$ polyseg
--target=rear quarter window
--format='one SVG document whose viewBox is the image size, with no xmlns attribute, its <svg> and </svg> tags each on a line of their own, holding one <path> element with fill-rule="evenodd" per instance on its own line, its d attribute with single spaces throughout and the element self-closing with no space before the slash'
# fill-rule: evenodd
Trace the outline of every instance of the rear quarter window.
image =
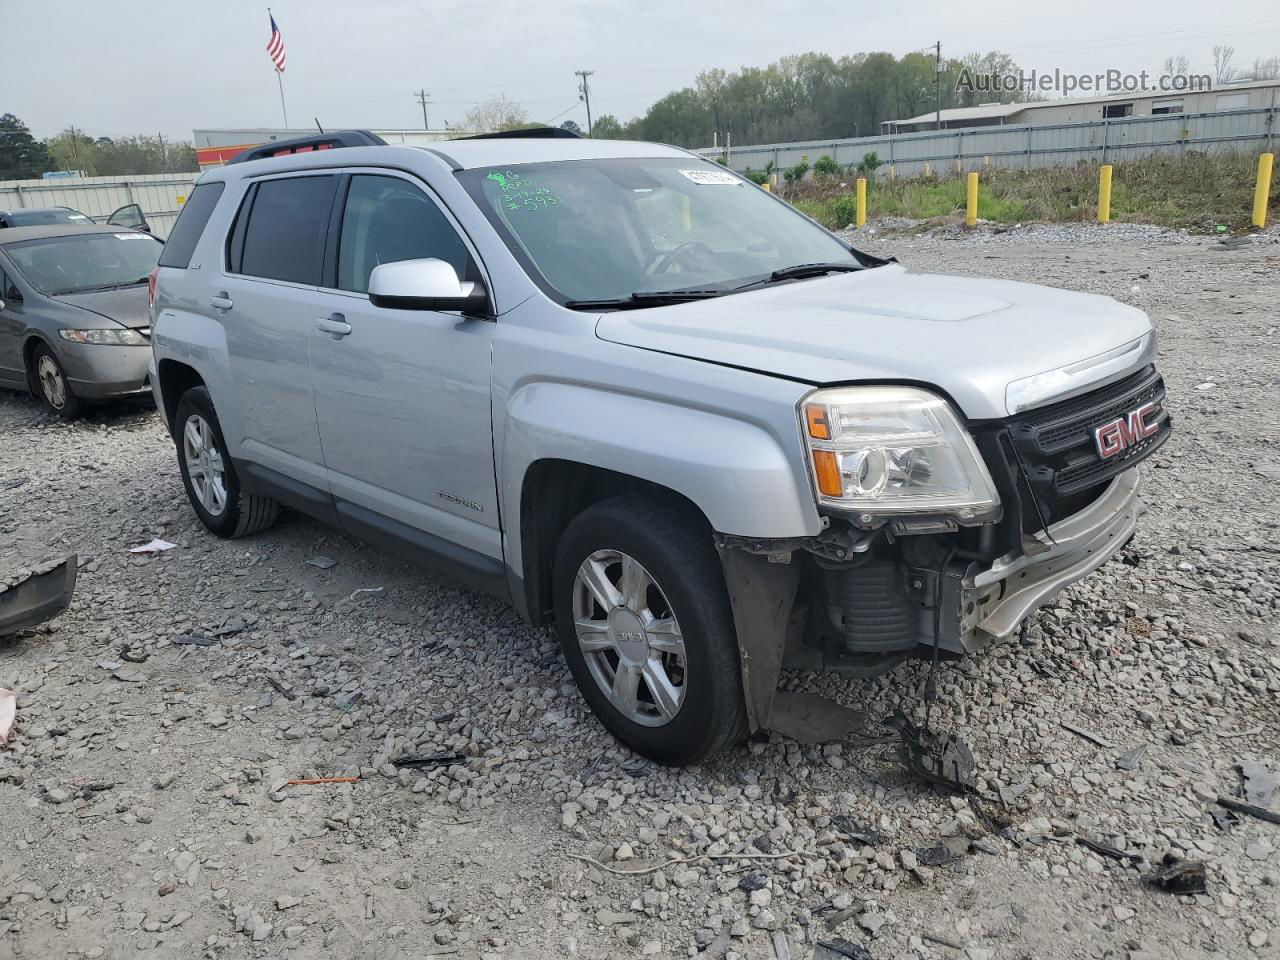
<svg viewBox="0 0 1280 960">
<path fill-rule="evenodd" d="M 223 182 L 211 182 L 197 185 L 183 207 L 171 231 L 158 262 L 160 266 L 186 269 L 207 223 L 225 187 Z"/>
</svg>

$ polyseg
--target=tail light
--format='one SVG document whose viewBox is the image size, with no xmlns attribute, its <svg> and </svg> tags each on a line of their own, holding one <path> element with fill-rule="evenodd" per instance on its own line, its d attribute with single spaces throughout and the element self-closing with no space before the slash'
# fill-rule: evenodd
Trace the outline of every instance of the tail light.
<svg viewBox="0 0 1280 960">
<path fill-rule="evenodd" d="M 149 309 L 154 308 L 156 297 L 156 289 L 159 267 L 158 265 L 148 274 L 148 303 Z"/>
</svg>

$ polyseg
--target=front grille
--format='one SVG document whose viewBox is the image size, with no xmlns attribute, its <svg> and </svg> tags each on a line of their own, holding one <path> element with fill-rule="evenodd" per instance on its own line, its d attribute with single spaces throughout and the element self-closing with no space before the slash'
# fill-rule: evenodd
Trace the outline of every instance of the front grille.
<svg viewBox="0 0 1280 960">
<path fill-rule="evenodd" d="M 1084 509 L 1104 492 L 1106 486 L 1115 476 L 1149 456 L 1165 442 L 1171 432 L 1171 421 L 1164 408 L 1165 390 L 1162 377 L 1150 366 L 1130 377 L 1077 398 L 1029 412 L 1007 421 L 1009 435 L 1017 455 L 1024 531 L 1036 531 Z M 1147 403 L 1156 403 L 1156 413 L 1147 420 L 1158 425 L 1157 433 L 1129 445 L 1106 460 L 1098 452 L 1094 431 Z"/>
</svg>

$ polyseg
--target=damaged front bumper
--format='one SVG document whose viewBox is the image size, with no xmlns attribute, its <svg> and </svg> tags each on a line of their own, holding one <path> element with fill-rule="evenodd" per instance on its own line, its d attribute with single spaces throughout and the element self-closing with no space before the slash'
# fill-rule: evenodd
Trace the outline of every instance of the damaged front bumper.
<svg viewBox="0 0 1280 960">
<path fill-rule="evenodd" d="M 1145 508 L 1139 496 L 1139 472 L 1135 467 L 1116 477 L 1101 497 L 1085 509 L 1025 539 L 1022 550 L 999 558 L 987 569 L 972 575 L 965 584 L 965 613 L 958 638 L 963 652 L 974 653 L 992 640 L 1010 637 L 1028 615 L 1069 585 L 1101 566 L 1129 541 Z M 942 647 L 951 646 L 943 636 Z"/>
</svg>

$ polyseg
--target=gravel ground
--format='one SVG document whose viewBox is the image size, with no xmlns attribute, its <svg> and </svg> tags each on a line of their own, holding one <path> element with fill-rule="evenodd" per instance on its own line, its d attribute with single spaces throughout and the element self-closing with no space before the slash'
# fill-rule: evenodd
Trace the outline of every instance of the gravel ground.
<svg viewBox="0 0 1280 960">
<path fill-rule="evenodd" d="M 1012 826 L 992 835 L 964 801 L 913 780 L 883 751 L 773 740 L 741 746 L 701 769 L 662 770 L 623 751 L 586 712 L 549 632 L 525 627 L 506 606 L 442 583 L 297 514 L 255 539 L 224 543 L 202 531 L 184 499 L 170 442 L 152 411 L 114 407 L 67 426 L 18 395 L 0 393 L 0 567 L 76 551 L 82 564 L 74 606 L 52 624 L 0 641 L 0 685 L 18 691 L 18 722 L 0 765 L 0 957 L 508 958 L 686 956 L 765 958 L 840 957 L 813 944 L 841 937 L 848 957 L 981 960 L 1280 956 L 1280 827 L 1247 816 L 1217 824 L 1212 801 L 1241 787 L 1240 762 L 1280 764 L 1280 401 L 1280 250 L 1263 240 L 1234 250 L 1148 231 L 1037 227 L 1019 231 L 866 238 L 869 248 L 925 270 L 994 275 L 1110 294 L 1150 311 L 1159 328 L 1176 434 L 1144 472 L 1150 513 L 1130 549 L 1037 615 L 1026 637 L 942 670 L 934 724 L 971 744 L 988 811 Z M 918 717 L 923 666 L 910 663 L 875 683 L 788 674 L 788 689 L 821 691 L 881 717 L 901 705 Z M 1141 880 L 1168 851 L 1207 864 L 1208 893 L 1176 897 Z M 406 752 L 464 754 L 463 764 L 399 773 L 388 761 Z M 156 536 L 179 546 L 152 558 L 125 551 Z M 286 785 L 291 778 L 359 776 L 357 784 Z M 1110 858 L 1078 840 L 1094 839 L 1133 857 Z M 207 647 L 174 644 L 184 634 L 216 639 Z"/>
</svg>

